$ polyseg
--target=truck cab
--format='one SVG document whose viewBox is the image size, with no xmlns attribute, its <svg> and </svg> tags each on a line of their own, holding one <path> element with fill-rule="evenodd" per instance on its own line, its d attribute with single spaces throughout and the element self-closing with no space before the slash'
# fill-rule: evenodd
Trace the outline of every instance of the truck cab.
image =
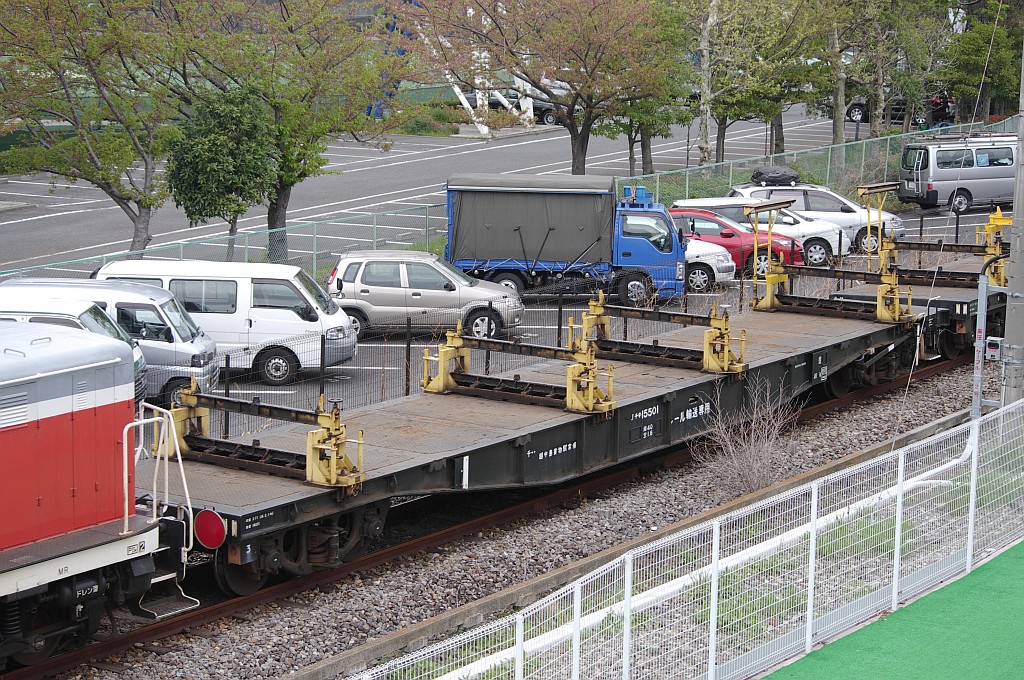
<svg viewBox="0 0 1024 680">
<path fill-rule="evenodd" d="M 672 219 L 663 206 L 655 203 L 645 187 L 639 186 L 635 188 L 626 186 L 622 200 L 618 202 L 615 224 L 618 246 L 613 251 L 613 264 L 618 272 L 615 290 L 624 304 L 641 305 L 655 297 L 668 298 L 682 295 L 685 284 L 685 238 L 676 232 Z"/>
</svg>

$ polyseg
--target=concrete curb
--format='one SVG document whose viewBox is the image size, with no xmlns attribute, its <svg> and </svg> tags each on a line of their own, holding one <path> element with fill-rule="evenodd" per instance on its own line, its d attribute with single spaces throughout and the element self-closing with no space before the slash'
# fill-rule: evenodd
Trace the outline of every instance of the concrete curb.
<svg viewBox="0 0 1024 680">
<path fill-rule="evenodd" d="M 856 465 L 970 420 L 970 410 L 966 409 L 896 437 L 895 443 L 886 442 L 808 472 L 768 491 L 755 492 L 698 515 L 547 573 L 525 582 L 446 612 L 404 629 L 359 646 L 281 677 L 288 680 L 331 680 L 356 674 L 383 660 L 419 650 L 428 645 L 432 637 L 454 635 L 478 625 L 491 615 L 513 608 L 521 608 L 608 563 L 629 551 L 745 506 L 836 472 Z"/>
<path fill-rule="evenodd" d="M 530 128 L 518 127 L 509 128 L 491 129 L 490 133 L 486 135 L 480 134 L 477 130 L 475 125 L 460 125 L 460 131 L 449 137 L 459 138 L 486 140 L 494 140 L 520 136 L 539 135 L 564 128 L 558 125 L 542 126 L 538 125 Z"/>
</svg>

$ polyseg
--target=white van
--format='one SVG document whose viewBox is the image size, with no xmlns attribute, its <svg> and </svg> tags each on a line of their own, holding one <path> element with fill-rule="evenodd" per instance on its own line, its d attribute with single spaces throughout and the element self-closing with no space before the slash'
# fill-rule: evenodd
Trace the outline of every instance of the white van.
<svg viewBox="0 0 1024 680">
<path fill-rule="evenodd" d="M 917 203 L 923 208 L 932 208 L 942 205 L 957 213 L 963 213 L 973 205 L 1012 204 L 1015 184 L 1015 175 L 1020 162 L 1016 157 L 1017 137 L 1013 135 L 997 135 L 977 133 L 972 135 L 940 135 L 933 138 L 907 144 L 903 150 L 900 167 L 898 195 L 901 201 Z"/>
<path fill-rule="evenodd" d="M 294 381 L 300 370 L 320 367 L 320 335 L 325 338 L 325 365 L 333 365 L 352 360 L 357 353 L 356 336 L 349 318 L 314 280 L 296 265 L 194 261 L 126 260 L 108 263 L 94 273 L 94 278 L 105 280 L 114 279 L 159 286 L 170 291 L 216 343 L 222 354 L 231 353 L 231 368 L 254 368 L 266 384 L 282 385 Z"/>
<path fill-rule="evenodd" d="M 120 340 L 132 347 L 135 375 L 135 401 L 137 405 L 146 398 L 147 384 L 147 367 L 146 360 L 138 344 L 129 337 L 121 327 L 93 302 L 82 300 L 70 300 L 31 294 L 27 291 L 11 289 L 0 289 L 0 330 L 3 323 L 17 322 L 43 324 L 67 327 L 95 333 Z"/>
<path fill-rule="evenodd" d="M 219 366 L 216 360 L 216 343 L 205 334 L 188 313 L 167 289 L 125 281 L 99 281 L 90 279 L 20 278 L 0 282 L 0 290 L 21 290 L 60 298 L 91 300 L 106 312 L 139 344 L 147 363 L 147 396 L 149 400 L 169 405 L 177 404 L 178 391 L 191 385 L 191 379 L 195 377 L 199 391 L 206 392 L 216 388 L 219 378 Z"/>
</svg>

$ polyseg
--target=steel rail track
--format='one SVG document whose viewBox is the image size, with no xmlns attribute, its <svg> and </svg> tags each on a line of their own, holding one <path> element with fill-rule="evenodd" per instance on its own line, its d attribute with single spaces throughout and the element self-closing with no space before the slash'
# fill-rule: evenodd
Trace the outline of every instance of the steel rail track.
<svg viewBox="0 0 1024 680">
<path fill-rule="evenodd" d="M 682 444 L 603 473 L 596 473 L 542 496 L 358 558 L 336 568 L 292 579 L 263 589 L 249 596 L 231 598 L 167 620 L 155 622 L 105 640 L 99 640 L 26 668 L 16 669 L 0 674 L 6 680 L 47 677 L 71 670 L 81 665 L 94 664 L 137 646 L 146 646 L 180 633 L 188 634 L 201 627 L 242 613 L 247 610 L 319 587 L 332 584 L 349 575 L 383 565 L 393 560 L 447 544 L 469 535 L 550 509 L 563 503 L 625 483 L 659 469 L 676 467 L 691 461 L 690 447 Z M 803 421 L 845 408 L 858 401 L 904 388 L 908 374 L 900 378 L 852 392 L 842 397 L 801 409 L 797 419 Z M 966 354 L 954 359 L 939 362 L 916 369 L 911 377 L 913 382 L 937 375 L 972 362 L 973 356 Z M 105 661 L 104 667 L 115 666 Z"/>
</svg>

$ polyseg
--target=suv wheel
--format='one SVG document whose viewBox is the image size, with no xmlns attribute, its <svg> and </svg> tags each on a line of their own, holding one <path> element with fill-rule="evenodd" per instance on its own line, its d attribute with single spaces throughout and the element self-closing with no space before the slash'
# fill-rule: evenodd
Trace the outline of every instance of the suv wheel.
<svg viewBox="0 0 1024 680">
<path fill-rule="evenodd" d="M 489 313 L 485 308 L 471 313 L 467 318 L 464 331 L 475 338 L 485 339 L 494 338 L 500 334 L 502 326 L 502 322 L 496 313 Z"/>
<path fill-rule="evenodd" d="M 558 118 L 554 110 L 545 110 L 540 117 L 541 122 L 546 125 L 554 125 L 558 123 Z"/>
<path fill-rule="evenodd" d="M 819 267 L 827 266 L 832 256 L 831 246 L 823 239 L 814 238 L 808 240 L 803 243 L 804 253 L 803 253 L 805 262 L 810 266 Z"/>
<path fill-rule="evenodd" d="M 361 340 L 368 324 L 366 318 L 362 312 L 356 310 L 342 309 L 349 316 L 353 332 L 354 332 L 357 340 Z"/>
<path fill-rule="evenodd" d="M 868 122 L 867 110 L 862 104 L 852 104 L 847 111 L 847 118 L 852 122 Z"/>
</svg>

